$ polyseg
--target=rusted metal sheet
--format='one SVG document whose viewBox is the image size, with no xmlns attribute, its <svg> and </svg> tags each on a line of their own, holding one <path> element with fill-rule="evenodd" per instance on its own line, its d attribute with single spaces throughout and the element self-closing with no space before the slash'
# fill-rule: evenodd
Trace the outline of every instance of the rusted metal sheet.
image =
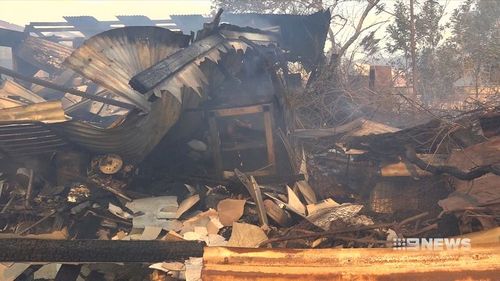
<svg viewBox="0 0 500 281">
<path fill-rule="evenodd" d="M 91 151 L 101 153 L 113 153 L 118 154 L 128 161 L 133 162 L 137 162 L 143 159 L 158 143 L 165 134 L 177 120 L 181 110 L 181 105 L 175 97 L 169 95 L 165 95 L 153 103 L 149 114 L 143 115 L 133 112 L 127 116 L 124 122 L 112 128 L 103 128 L 87 123 L 79 121 L 74 121 L 63 123 L 56 126 L 63 131 L 69 140 L 86 148 Z"/>
<path fill-rule="evenodd" d="M 50 101 L 48 102 L 44 102 L 23 106 L 8 108 L 0 110 L 0 122 L 19 121 L 37 121 L 45 123 L 55 123 L 67 121 L 68 119 L 65 115 L 62 105 L 61 101 Z"/>
<path fill-rule="evenodd" d="M 395 281 L 420 280 L 496 280 L 500 274 L 500 244 L 477 247 L 472 246 L 471 250 L 417 250 L 371 249 L 254 249 L 211 247 L 204 248 L 202 279 L 214 281 L 221 280 L 227 281 L 232 280 L 326 280 L 361 280 L 372 281 L 391 280 Z"/>
<path fill-rule="evenodd" d="M 66 142 L 53 130 L 48 125 L 54 123 L 64 122 L 68 120 L 65 115 L 60 101 L 53 101 L 9 108 L 0 110 L 0 149 L 2 153 L 12 157 L 19 157 L 38 154 L 42 154 L 56 151 L 66 145 Z"/>
<path fill-rule="evenodd" d="M 142 111 L 132 109 L 107 128 L 97 126 L 82 120 L 73 120 L 52 126 L 53 129 L 65 135 L 68 140 L 93 152 L 102 153 L 114 153 L 133 163 L 139 162 L 154 148 L 178 120 L 183 110 L 197 107 L 206 98 L 207 86 L 209 82 L 204 71 L 209 71 L 220 61 L 224 54 L 229 52 L 236 53 L 235 48 L 224 37 L 219 35 L 206 37 L 203 44 L 193 44 L 186 48 L 190 37 L 158 27 L 126 27 L 114 29 L 92 37 L 68 57 L 65 63 L 78 73 L 126 99 Z M 166 58 L 170 63 L 167 72 L 154 76 L 158 79 L 153 88 L 149 88 L 143 93 L 137 92 L 129 86 L 129 79 L 140 72 Z M 201 69 L 200 65 L 208 61 L 210 66 Z M 181 127 L 186 123 L 182 122 L 177 127 Z"/>
<path fill-rule="evenodd" d="M 215 44 L 204 45 L 203 52 L 192 52 L 193 45 L 181 50 L 186 43 L 186 36 L 156 27 L 128 27 L 105 32 L 95 36 L 74 52 L 67 62 L 74 70 L 99 84 L 132 100 L 136 101 L 135 105 L 144 110 L 146 106 L 149 112 L 145 114 L 137 111 L 131 111 L 128 115 L 123 117 L 123 122 L 109 128 L 101 128 L 85 123 L 76 121 L 61 124 L 60 128 L 67 134 L 70 140 L 94 152 L 116 153 L 131 162 L 138 162 L 154 148 L 177 121 L 184 109 L 195 108 L 206 98 L 206 88 L 209 82 L 205 74 L 199 66 L 207 60 L 217 64 L 221 58 L 221 54 L 235 49 L 222 39 Z M 129 85 L 129 79 L 138 72 L 147 68 L 163 58 L 168 61 L 174 61 L 162 75 L 156 75 L 159 81 L 142 93 L 152 94 L 157 97 L 153 102 L 146 101 L 146 96 L 132 89 Z M 158 42 L 153 42 L 155 37 L 158 37 Z"/>
<path fill-rule="evenodd" d="M 179 51 L 188 44 L 189 36 L 184 35 L 161 28 L 155 27 L 127 27 L 111 30 L 95 36 L 87 41 L 68 58 L 67 64 L 76 71 L 100 85 L 105 87 L 134 103 L 138 108 L 149 111 L 145 114 L 134 110 L 123 117 L 123 122 L 119 122 L 110 128 L 102 128 L 86 123 L 77 121 L 65 123 L 60 126 L 70 140 L 94 152 L 116 153 L 131 162 L 138 162 L 156 146 L 163 137 L 177 121 L 184 107 L 197 107 L 202 99 L 200 93 L 196 93 L 204 88 L 203 82 L 205 77 L 197 65 L 196 57 L 189 57 L 189 64 L 173 76 L 168 78 L 154 93 L 157 98 L 152 102 L 147 101 L 147 97 L 132 89 L 129 85 L 129 80 L 132 76 L 157 62 Z"/>
<path fill-rule="evenodd" d="M 182 34 L 176 33 L 166 29 L 157 27 L 126 27 L 111 30 L 101 33 L 87 40 L 67 58 L 66 64 L 75 71 L 98 84 L 103 86 L 126 99 L 144 111 L 149 112 L 151 106 L 146 97 L 132 89 L 128 83 L 133 76 L 163 59 L 170 56 L 188 44 L 190 37 Z"/>
</svg>

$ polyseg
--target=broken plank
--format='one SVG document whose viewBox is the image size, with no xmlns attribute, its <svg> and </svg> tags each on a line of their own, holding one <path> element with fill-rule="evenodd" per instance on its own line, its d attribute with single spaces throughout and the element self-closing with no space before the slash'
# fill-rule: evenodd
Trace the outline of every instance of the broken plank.
<svg viewBox="0 0 500 281">
<path fill-rule="evenodd" d="M 255 199 L 259 215 L 259 221 L 262 227 L 267 227 L 269 223 L 268 222 L 265 207 L 263 202 L 262 193 L 258 184 L 253 176 L 250 176 L 250 181 L 255 195 Z"/>
<path fill-rule="evenodd" d="M 281 226 L 285 226 L 283 227 L 289 226 L 291 222 L 291 218 L 290 214 L 283 209 L 279 207 L 280 206 L 273 201 L 269 199 L 265 199 L 267 200 L 264 200 L 264 204 L 267 214 L 270 218 Z"/>
</svg>

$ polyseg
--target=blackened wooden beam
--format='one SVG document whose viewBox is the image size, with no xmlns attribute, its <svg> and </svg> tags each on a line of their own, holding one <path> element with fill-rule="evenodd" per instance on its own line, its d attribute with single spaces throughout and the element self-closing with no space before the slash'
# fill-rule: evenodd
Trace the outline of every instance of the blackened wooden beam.
<svg viewBox="0 0 500 281">
<path fill-rule="evenodd" d="M 186 48 L 177 52 L 147 69 L 134 76 L 129 83 L 132 88 L 141 93 L 144 94 L 148 92 L 158 85 L 170 76 L 192 61 L 216 47 L 226 40 L 219 34 L 215 34 L 193 43 Z"/>
<path fill-rule="evenodd" d="M 203 253 L 204 243 L 196 241 L 182 241 L 174 242 L 157 240 L 147 241 L 100 240 L 52 240 L 30 239 L 0 239 L 0 262 L 21 262 L 76 263 L 109 262 L 142 262 L 151 263 L 169 260 L 182 260 L 191 257 L 202 257 Z"/>
</svg>

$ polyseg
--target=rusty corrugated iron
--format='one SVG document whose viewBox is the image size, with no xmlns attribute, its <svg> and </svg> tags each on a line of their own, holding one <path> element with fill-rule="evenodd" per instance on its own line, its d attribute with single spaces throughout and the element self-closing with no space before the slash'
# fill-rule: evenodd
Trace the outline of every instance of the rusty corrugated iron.
<svg viewBox="0 0 500 281">
<path fill-rule="evenodd" d="M 87 40 L 66 59 L 65 63 L 73 70 L 98 84 L 103 86 L 124 98 L 146 112 L 150 110 L 150 104 L 145 96 L 135 91 L 128 85 L 129 81 L 133 76 L 188 45 L 191 36 L 178 33 L 159 27 L 125 27 L 107 31 L 94 36 Z"/>
<path fill-rule="evenodd" d="M 497 280 L 500 275 L 500 245 L 496 243 L 488 246 L 473 247 L 469 250 L 417 250 L 371 249 L 256 249 L 213 247 L 205 247 L 203 259 L 202 279 L 214 281 L 222 280 L 226 281 L 235 280 L 271 280 L 275 281 L 306 280 L 331 280 L 341 281 L 354 280 L 375 281 L 390 280 L 394 281 L 465 280 Z"/>
<path fill-rule="evenodd" d="M 8 123 L 0 122 L 0 151 L 2 155 L 6 155 L 14 159 L 27 156 L 54 152 L 62 148 L 68 144 L 58 133 L 53 130 L 46 124 L 39 122 L 19 122 L 10 122 Z"/>
<path fill-rule="evenodd" d="M 0 150 L 1 154 L 15 158 L 32 155 L 54 152 L 65 146 L 67 142 L 61 138 L 59 134 L 50 127 L 50 124 L 64 122 L 69 120 L 65 114 L 60 101 L 52 101 L 2 109 L 0 111 Z"/>
<path fill-rule="evenodd" d="M 4 109 L 0 110 L 0 122 L 7 122 L 11 121 L 15 122 L 22 121 L 36 121 L 44 123 L 53 123 L 64 122 L 69 120 L 66 116 L 62 107 L 61 101 L 49 101 L 47 102 L 43 102 L 21 106 L 9 108 Z"/>
<path fill-rule="evenodd" d="M 239 49 L 245 52 L 249 45 L 237 39 L 238 34 L 233 34 L 234 38 L 228 39 L 219 34 L 214 34 L 188 46 L 190 37 L 158 27 L 126 27 L 112 30 L 96 35 L 88 40 L 68 57 L 65 62 L 73 70 L 132 103 L 140 110 L 132 110 L 118 118 L 110 127 L 100 127 L 84 120 L 73 120 L 50 127 L 66 136 L 68 140 L 93 152 L 102 153 L 115 153 L 132 163 L 140 161 L 154 148 L 178 120 L 183 110 L 196 108 L 207 98 L 208 75 L 227 53 L 236 54 Z M 167 62 L 169 70 L 156 77 L 158 83 L 141 94 L 129 86 L 130 78 L 160 61 Z M 178 127 L 191 128 L 190 124 L 195 122 L 184 117 Z M 271 35 L 267 41 L 265 35 L 258 35 L 257 38 L 266 42 L 275 42 Z M 224 64 L 242 62 L 230 60 Z M 199 67 L 206 62 L 207 67 Z"/>
<path fill-rule="evenodd" d="M 120 125 L 110 128 L 101 128 L 86 122 L 72 121 L 56 125 L 65 135 L 69 140 L 91 151 L 101 153 L 113 153 L 118 154 L 128 161 L 133 162 L 138 162 L 152 150 L 165 134 L 177 120 L 181 110 L 181 105 L 175 97 L 166 94 L 163 98 L 159 99 L 152 105 L 150 113 L 146 115 L 142 115 L 135 112 L 130 113 Z"/>
<path fill-rule="evenodd" d="M 149 111 L 145 114 L 136 110 L 132 111 L 123 117 L 123 121 L 108 128 L 102 128 L 86 123 L 78 121 L 67 122 L 58 126 L 67 136 L 69 140 L 94 152 L 119 154 L 130 162 L 137 162 L 141 160 L 154 148 L 177 121 L 183 110 L 189 108 L 196 108 L 206 97 L 206 88 L 209 82 L 204 72 L 198 66 L 208 60 L 216 64 L 221 58 L 221 53 L 226 53 L 235 49 L 227 42 L 220 42 L 210 37 L 206 38 L 203 45 L 204 51 L 199 53 L 196 49 L 199 45 L 191 45 L 181 50 L 187 36 L 156 27 L 126 27 L 105 32 L 93 37 L 82 46 L 82 50 L 77 49 L 67 61 L 68 65 L 81 74 L 97 83 L 118 93 L 122 96 L 137 101 L 138 108 L 145 109 L 139 104 L 145 101 Z M 161 82 L 147 92 L 155 97 L 152 102 L 146 100 L 144 96 L 129 87 L 129 76 L 151 65 L 156 61 L 166 56 L 175 58 L 180 52 L 185 60 L 184 64 L 171 65 L 171 72 L 161 78 Z M 159 36 L 159 41 L 155 42 L 153 36 Z"/>
</svg>

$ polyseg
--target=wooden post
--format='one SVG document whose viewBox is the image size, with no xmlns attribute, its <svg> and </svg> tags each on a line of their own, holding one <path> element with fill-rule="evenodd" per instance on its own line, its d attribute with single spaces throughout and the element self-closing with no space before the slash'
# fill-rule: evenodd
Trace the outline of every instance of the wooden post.
<svg viewBox="0 0 500 281">
<path fill-rule="evenodd" d="M 265 133 L 267 148 L 267 153 L 268 161 L 270 166 L 269 168 L 274 172 L 276 172 L 276 163 L 274 146 L 273 129 L 273 120 L 271 106 L 269 105 L 265 105 L 263 106 L 264 114 L 264 119 Z"/>
<path fill-rule="evenodd" d="M 208 115 L 209 128 L 211 144 L 212 148 L 212 152 L 215 168 L 216 173 L 218 178 L 222 179 L 223 177 L 223 168 L 221 151 L 221 147 L 219 132 L 218 130 L 216 116 L 215 112 L 211 111 Z"/>
</svg>

